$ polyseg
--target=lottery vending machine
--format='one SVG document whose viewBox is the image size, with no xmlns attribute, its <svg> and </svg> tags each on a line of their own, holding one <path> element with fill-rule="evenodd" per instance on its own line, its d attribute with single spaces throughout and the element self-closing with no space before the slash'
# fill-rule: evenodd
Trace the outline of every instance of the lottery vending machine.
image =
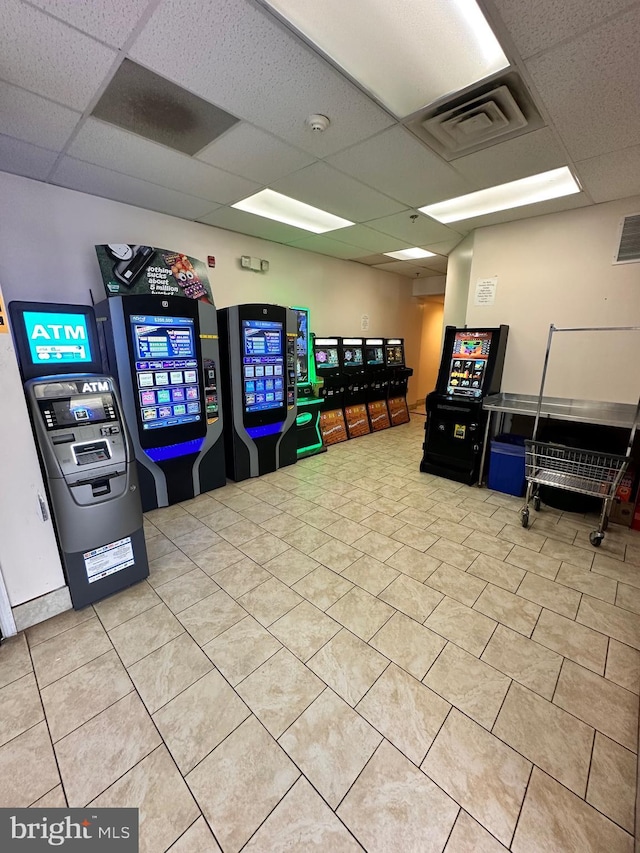
<svg viewBox="0 0 640 853">
<path fill-rule="evenodd" d="M 469 484 L 474 483 L 478 478 L 483 445 L 484 428 L 487 415 L 482 406 L 483 397 L 500 391 L 509 326 L 503 325 L 497 328 L 460 329 L 446 326 L 443 351 L 436 388 L 426 399 L 427 418 L 425 428 L 424 454 L 419 470 Z"/>
<path fill-rule="evenodd" d="M 109 368 L 117 377 L 121 391 L 124 413 L 132 438 L 138 469 L 144 511 L 182 501 L 225 485 L 225 471 L 222 417 L 219 402 L 219 352 L 216 308 L 211 302 L 179 296 L 141 295 L 110 296 L 96 307 L 98 326 L 104 341 Z"/>
<path fill-rule="evenodd" d="M 220 332 L 223 380 L 223 402 L 227 475 L 234 480 L 239 481 L 274 471 L 297 461 L 296 418 L 296 349 L 297 325 L 295 312 L 287 307 L 265 304 L 245 304 L 218 310 Z"/>
</svg>

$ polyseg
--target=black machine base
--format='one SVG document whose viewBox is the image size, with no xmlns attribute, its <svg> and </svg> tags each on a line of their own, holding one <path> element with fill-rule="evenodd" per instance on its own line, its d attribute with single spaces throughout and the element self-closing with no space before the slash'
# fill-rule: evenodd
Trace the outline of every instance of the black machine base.
<svg viewBox="0 0 640 853">
<path fill-rule="evenodd" d="M 427 419 L 425 426 L 425 440 L 423 446 L 423 457 L 420 467 L 420 471 L 471 485 L 479 479 L 484 427 L 487 413 L 483 411 L 481 401 L 473 401 L 465 399 L 457 399 L 434 393 L 428 396 L 426 401 Z"/>
<path fill-rule="evenodd" d="M 421 472 L 431 474 L 469 485 L 473 485 L 477 480 L 478 476 L 477 472 L 471 469 L 456 469 L 449 463 L 443 462 L 442 464 L 438 464 L 431 461 L 427 461 L 423 458 L 419 468 Z"/>
</svg>

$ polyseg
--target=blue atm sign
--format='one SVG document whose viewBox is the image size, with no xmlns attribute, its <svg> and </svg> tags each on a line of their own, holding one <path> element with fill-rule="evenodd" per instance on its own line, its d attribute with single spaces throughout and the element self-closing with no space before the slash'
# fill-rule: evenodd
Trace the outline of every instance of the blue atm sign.
<svg viewBox="0 0 640 853">
<path fill-rule="evenodd" d="M 31 312 L 25 311 L 23 317 L 33 365 L 62 363 L 66 364 L 90 362 L 92 358 L 88 335 L 86 318 L 83 314 L 68 313 Z"/>
</svg>

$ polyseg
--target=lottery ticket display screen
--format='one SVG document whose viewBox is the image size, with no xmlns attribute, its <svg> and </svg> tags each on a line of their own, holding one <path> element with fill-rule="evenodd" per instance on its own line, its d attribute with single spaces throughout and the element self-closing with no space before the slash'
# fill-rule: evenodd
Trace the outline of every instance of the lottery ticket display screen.
<svg viewBox="0 0 640 853">
<path fill-rule="evenodd" d="M 328 347 L 324 347 L 316 348 L 315 353 L 315 357 L 316 369 L 323 370 L 332 368 L 334 369 L 339 367 L 338 347 L 330 346 Z"/>
<path fill-rule="evenodd" d="M 298 384 L 303 384 L 309 382 L 309 366 L 308 353 L 309 337 L 308 320 L 309 316 L 307 310 L 296 309 L 297 325 L 296 352 L 296 380 Z"/>
<path fill-rule="evenodd" d="M 384 365 L 384 359 L 383 350 L 382 346 L 371 346 L 366 348 L 366 361 L 368 365 Z"/>
<path fill-rule="evenodd" d="M 194 320 L 190 318 L 132 315 L 130 319 L 134 354 L 139 411 L 143 431 L 194 423 L 202 420 L 201 400 L 195 337 Z"/>
<path fill-rule="evenodd" d="M 344 363 L 344 368 L 355 367 L 361 367 L 363 364 L 363 351 L 362 347 L 350 346 L 346 346 L 343 351 Z"/>
<path fill-rule="evenodd" d="M 244 410 L 248 413 L 261 412 L 285 407 L 285 392 L 283 326 L 281 322 L 265 320 L 242 320 L 243 354 Z"/>
<path fill-rule="evenodd" d="M 400 345 L 387 345 L 386 348 L 387 364 L 390 366 L 404 366 L 404 360 L 403 347 Z"/>
<path fill-rule="evenodd" d="M 457 332 L 455 336 L 447 387 L 447 393 L 454 396 L 481 397 L 486 374 L 486 369 L 492 342 L 493 332 L 475 332 L 463 330 Z"/>
</svg>

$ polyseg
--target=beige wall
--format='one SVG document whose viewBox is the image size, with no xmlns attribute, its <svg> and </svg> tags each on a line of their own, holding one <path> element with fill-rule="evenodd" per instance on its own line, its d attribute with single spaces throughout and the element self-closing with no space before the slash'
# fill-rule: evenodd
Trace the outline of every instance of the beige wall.
<svg viewBox="0 0 640 853">
<path fill-rule="evenodd" d="M 19 299 L 86 303 L 103 298 L 104 294 L 93 244 L 111 242 L 138 243 L 179 250 L 203 260 L 209 255 L 216 256 L 216 268 L 209 273 L 217 307 L 255 301 L 307 306 L 311 311 L 312 330 L 319 334 L 360 335 L 362 314 L 369 315 L 369 335 L 406 338 L 407 364 L 414 366 L 419 354 L 421 316 L 412 295 L 412 280 L 355 263 L 300 250 L 11 175 L 0 172 L 0 276 L 6 300 Z M 269 260 L 271 269 L 265 275 L 240 269 L 240 255 L 250 255 Z M 415 396 L 410 385 L 409 400 Z"/>
<path fill-rule="evenodd" d="M 477 326 L 494 326 L 504 323 L 510 326 L 509 339 L 502 387 L 504 391 L 538 394 L 549 326 L 617 326 L 640 325 L 640 264 L 611 265 L 620 217 L 640 211 L 640 197 L 619 201 L 475 230 L 466 304 L 466 324 Z M 548 395 L 635 403 L 640 393 L 640 332 L 632 333 L 574 333 L 554 336 L 546 391 Z M 495 305 L 488 307 L 474 307 L 475 281 L 492 276 L 499 277 Z M 447 277 L 447 301 L 451 304 L 465 292 L 465 282 Z"/>
<path fill-rule="evenodd" d="M 459 243 L 451 252 L 448 259 L 446 282 L 444 310 L 444 325 L 461 326 L 465 324 L 471 267 L 473 256 L 475 234 L 472 232 Z"/>
</svg>

